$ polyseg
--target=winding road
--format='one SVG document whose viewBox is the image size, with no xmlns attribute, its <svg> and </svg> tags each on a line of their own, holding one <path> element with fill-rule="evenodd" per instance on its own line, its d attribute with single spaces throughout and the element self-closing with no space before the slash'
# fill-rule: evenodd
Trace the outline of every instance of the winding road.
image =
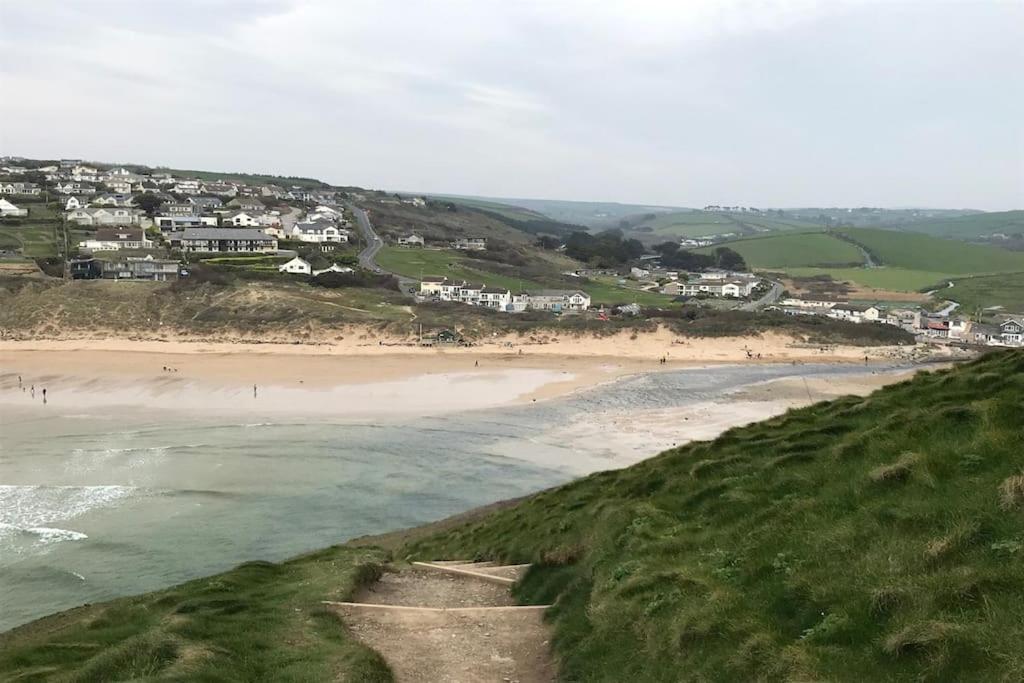
<svg viewBox="0 0 1024 683">
<path fill-rule="evenodd" d="M 398 279 L 400 288 L 403 293 L 409 293 L 419 290 L 419 281 L 384 269 L 375 261 L 378 253 L 385 244 L 383 240 L 375 231 L 365 210 L 350 204 L 349 207 L 352 211 L 359 229 L 363 236 L 366 246 L 358 255 L 359 265 L 363 268 L 379 274 L 389 274 Z"/>
<path fill-rule="evenodd" d="M 359 265 L 364 268 L 379 273 L 386 272 L 375 262 L 376 255 L 384 245 L 383 241 L 375 232 L 366 211 L 353 205 L 349 205 L 352 211 L 359 229 L 363 236 L 366 244 L 365 248 L 358 254 Z"/>
</svg>

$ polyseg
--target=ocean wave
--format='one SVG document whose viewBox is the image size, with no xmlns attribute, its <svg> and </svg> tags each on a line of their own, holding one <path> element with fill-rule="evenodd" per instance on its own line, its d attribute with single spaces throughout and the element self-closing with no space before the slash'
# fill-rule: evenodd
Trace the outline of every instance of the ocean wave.
<svg viewBox="0 0 1024 683">
<path fill-rule="evenodd" d="M 89 538 L 86 534 L 72 530 L 49 527 L 22 527 L 0 522 L 0 536 L 20 535 L 34 538 L 36 542 L 43 545 L 65 541 L 83 540 Z"/>
<path fill-rule="evenodd" d="M 0 530 L 6 527 L 14 527 L 20 529 L 49 529 L 54 522 L 66 521 L 80 516 L 94 509 L 112 507 L 137 494 L 138 488 L 131 486 L 110 485 L 92 486 L 16 485 L 0 485 Z"/>
</svg>

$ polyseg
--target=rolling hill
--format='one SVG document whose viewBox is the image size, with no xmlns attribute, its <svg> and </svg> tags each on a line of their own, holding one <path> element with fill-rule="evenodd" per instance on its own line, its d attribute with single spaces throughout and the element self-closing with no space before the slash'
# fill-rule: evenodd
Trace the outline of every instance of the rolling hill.
<svg viewBox="0 0 1024 683">
<path fill-rule="evenodd" d="M 907 225 L 904 229 L 911 231 L 924 233 L 938 237 L 965 239 L 974 239 L 999 233 L 1008 235 L 1024 233 L 1024 210 L 1014 210 L 1001 212 L 981 213 L 955 217 L 924 220 Z"/>
<path fill-rule="evenodd" d="M 1024 351 L 1002 351 L 960 367 L 924 373 L 863 398 L 850 396 L 812 406 L 668 451 L 627 469 L 599 473 L 527 498 L 399 536 L 390 549 L 338 545 L 283 563 L 253 562 L 222 574 L 147 594 L 82 607 L 0 634 L 0 678 L 22 680 L 259 680 L 392 680 L 380 657 L 357 643 L 320 601 L 346 599 L 380 574 L 384 561 L 467 557 L 533 565 L 515 591 L 521 604 L 553 604 L 548 613 L 563 681 L 907 680 L 1010 681 L 1024 678 L 1024 453 Z"/>
<path fill-rule="evenodd" d="M 756 269 L 783 269 L 799 267 L 857 266 L 865 261 L 861 252 L 856 246 L 833 235 L 821 232 L 812 233 L 785 233 L 730 241 L 723 244 L 740 253 L 749 266 Z M 710 253 L 720 245 L 693 250 L 699 253 Z"/>
<path fill-rule="evenodd" d="M 1024 252 L 1013 252 L 995 247 L 966 244 L 953 240 L 942 239 L 926 235 L 877 229 L 855 228 L 840 230 L 836 233 L 866 248 L 880 265 L 950 274 L 973 274 L 1024 271 Z"/>
</svg>

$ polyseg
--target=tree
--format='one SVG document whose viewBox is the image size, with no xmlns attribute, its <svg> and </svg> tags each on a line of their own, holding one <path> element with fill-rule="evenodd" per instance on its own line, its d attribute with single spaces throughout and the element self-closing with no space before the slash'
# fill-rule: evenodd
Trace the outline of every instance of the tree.
<svg viewBox="0 0 1024 683">
<path fill-rule="evenodd" d="M 150 193 L 144 193 L 134 198 L 134 203 L 140 208 L 145 211 L 147 215 L 151 218 L 155 215 L 157 210 L 162 206 L 163 200 L 157 195 Z"/>
<path fill-rule="evenodd" d="M 727 247 L 719 247 L 714 250 L 715 261 L 718 267 L 726 270 L 741 271 L 747 270 L 747 266 L 742 256 L 737 252 Z"/>
<path fill-rule="evenodd" d="M 555 237 L 547 235 L 541 235 L 536 239 L 535 245 L 542 248 L 551 250 L 556 249 L 562 245 L 561 240 Z"/>
</svg>

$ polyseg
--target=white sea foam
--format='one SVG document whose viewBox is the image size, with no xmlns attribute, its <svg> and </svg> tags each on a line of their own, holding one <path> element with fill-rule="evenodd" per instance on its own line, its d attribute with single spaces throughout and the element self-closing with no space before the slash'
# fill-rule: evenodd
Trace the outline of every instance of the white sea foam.
<svg viewBox="0 0 1024 683">
<path fill-rule="evenodd" d="M 42 545 L 64 541 L 82 540 L 88 537 L 83 533 L 54 526 L 55 523 L 68 521 L 96 509 L 114 506 L 135 494 L 138 489 L 127 486 L 37 486 L 0 485 L 0 538 L 29 535 L 35 538 L 35 543 Z"/>
</svg>

